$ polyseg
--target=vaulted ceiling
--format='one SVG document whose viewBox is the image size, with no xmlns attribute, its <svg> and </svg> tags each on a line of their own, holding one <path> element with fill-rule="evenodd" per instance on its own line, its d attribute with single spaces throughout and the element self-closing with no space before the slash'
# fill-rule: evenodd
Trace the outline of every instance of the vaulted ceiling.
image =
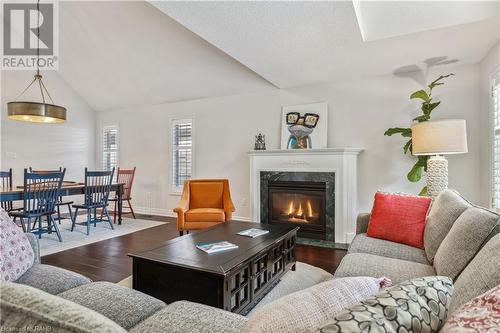
<svg viewBox="0 0 500 333">
<path fill-rule="evenodd" d="M 177 101 L 260 91 L 274 87 L 271 84 L 234 59 L 196 35 L 145 1 L 124 1 L 96 2 L 70 1 L 60 3 L 60 58 L 59 71 L 62 77 L 97 111 L 158 104 Z"/>
<path fill-rule="evenodd" d="M 98 2 L 76 1 L 60 2 L 60 74 L 96 111 L 108 110 L 219 96 L 257 92 L 367 76 L 393 74 L 431 65 L 464 64 L 477 63 L 500 38 L 498 2 L 366 2 L 352 1 L 308 2 L 220 2 L 120 1 Z"/>
<path fill-rule="evenodd" d="M 151 2 L 158 8 L 191 30 L 277 86 L 283 88 L 367 76 L 388 74 L 411 65 L 423 65 L 425 60 L 438 58 L 463 64 L 477 63 L 500 37 L 498 14 L 498 2 L 424 1 L 354 1 L 350 1 L 304 2 Z M 362 35 L 369 37 L 365 42 Z"/>
</svg>

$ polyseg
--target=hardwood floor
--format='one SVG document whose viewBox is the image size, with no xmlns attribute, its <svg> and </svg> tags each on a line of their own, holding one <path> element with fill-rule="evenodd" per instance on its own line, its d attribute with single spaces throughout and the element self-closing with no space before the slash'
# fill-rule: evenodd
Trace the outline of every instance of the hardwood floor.
<svg viewBox="0 0 500 333">
<path fill-rule="evenodd" d="M 42 263 L 56 266 L 77 272 L 90 278 L 94 281 L 101 281 L 118 282 L 132 274 L 132 260 L 126 255 L 131 252 L 139 251 L 153 244 L 174 238 L 178 236 L 175 218 L 143 215 L 137 214 L 137 218 L 171 222 L 170 223 L 114 238 L 49 255 L 42 258 Z M 346 251 L 326 248 L 298 245 L 296 251 L 297 260 L 322 268 L 333 273 L 339 264 Z"/>
</svg>

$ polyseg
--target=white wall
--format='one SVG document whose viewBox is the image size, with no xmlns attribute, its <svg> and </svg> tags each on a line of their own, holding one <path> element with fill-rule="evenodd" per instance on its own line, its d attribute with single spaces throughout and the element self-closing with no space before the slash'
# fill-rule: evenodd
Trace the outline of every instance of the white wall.
<svg viewBox="0 0 500 333">
<path fill-rule="evenodd" d="M 51 169 L 62 166 L 67 168 L 65 180 L 83 180 L 85 167 L 93 168 L 95 164 L 95 131 L 96 113 L 81 98 L 57 73 L 52 71 L 43 73 L 45 83 L 55 103 L 67 107 L 67 121 L 62 124 L 49 124 L 29 123 L 11 120 L 7 119 L 6 103 L 15 99 L 33 78 L 33 71 L 1 71 L 1 170 L 13 168 L 14 184 L 22 184 L 23 178 L 23 169 L 31 166 L 40 169 Z M 32 87 L 22 98 L 28 100 L 41 100 L 40 94 L 36 87 Z M 14 159 L 11 154 L 17 155 Z"/>
<path fill-rule="evenodd" d="M 481 62 L 480 67 L 480 121 L 481 159 L 481 205 L 491 206 L 491 197 L 492 181 L 491 166 L 493 153 L 492 140 L 492 116 L 490 91 L 491 85 L 491 80 L 492 76 L 496 71 L 500 71 L 500 42 L 498 42 L 489 52 Z"/>
<path fill-rule="evenodd" d="M 403 139 L 398 137 L 386 137 L 382 135 L 388 127 L 409 125 L 419 108 L 419 103 L 408 99 L 410 93 L 422 87 L 413 79 L 390 76 L 382 76 L 360 80 L 261 93 L 197 100 L 138 108 L 97 113 L 99 127 L 107 123 L 118 122 L 120 127 L 120 167 L 137 167 L 136 183 L 133 192 L 134 204 L 138 207 L 148 207 L 151 213 L 170 213 L 178 200 L 178 196 L 170 195 L 169 177 L 170 171 L 170 121 L 176 118 L 195 117 L 195 174 L 196 178 L 209 177 L 226 177 L 230 179 L 233 199 L 237 208 L 235 216 L 250 217 L 249 200 L 249 164 L 246 152 L 253 147 L 254 135 L 260 132 L 266 134 L 268 149 L 280 147 L 280 132 L 281 106 L 320 101 L 329 102 L 328 147 L 360 147 L 365 149 L 359 159 L 358 194 L 358 211 L 368 211 L 371 207 L 374 191 L 381 190 L 417 193 L 424 184 L 409 184 L 405 177 L 415 159 L 402 154 Z M 469 65 L 450 69 L 443 68 L 430 74 L 429 79 L 453 71 L 457 76 L 446 81 L 446 86 L 436 88 L 436 98 L 443 102 L 435 111 L 434 118 L 463 118 L 467 120 L 469 145 L 469 153 L 465 155 L 450 156 L 450 187 L 456 188 L 475 203 L 480 200 L 479 173 L 473 170 L 480 170 L 479 153 L 479 65 Z"/>
</svg>

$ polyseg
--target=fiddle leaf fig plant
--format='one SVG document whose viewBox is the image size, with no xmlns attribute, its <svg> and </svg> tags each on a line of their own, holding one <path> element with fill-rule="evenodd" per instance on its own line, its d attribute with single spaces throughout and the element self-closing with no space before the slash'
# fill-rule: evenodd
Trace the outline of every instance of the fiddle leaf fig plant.
<svg viewBox="0 0 500 333">
<path fill-rule="evenodd" d="M 418 123 L 427 121 L 431 119 L 431 113 L 436 107 L 440 105 L 441 101 L 434 101 L 432 95 L 432 90 L 436 87 L 444 84 L 443 80 L 455 74 L 451 73 L 449 74 L 440 76 L 429 84 L 425 90 L 419 90 L 414 92 L 410 95 L 410 99 L 418 99 L 422 101 L 421 108 L 422 114 L 414 118 L 413 121 Z M 427 161 L 430 156 L 416 156 L 417 160 L 407 175 L 407 179 L 411 182 L 417 182 L 421 180 L 423 173 L 427 171 Z M 396 135 L 400 135 L 405 138 L 409 138 L 403 146 L 403 154 L 412 153 L 412 128 L 393 127 L 385 131 L 384 135 L 389 136 Z M 420 191 L 419 195 L 427 195 L 427 187 L 425 187 Z"/>
</svg>

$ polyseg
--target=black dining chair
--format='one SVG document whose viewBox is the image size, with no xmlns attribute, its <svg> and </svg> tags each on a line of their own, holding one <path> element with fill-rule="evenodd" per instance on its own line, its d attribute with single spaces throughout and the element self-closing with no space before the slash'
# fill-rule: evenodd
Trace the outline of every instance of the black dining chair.
<svg viewBox="0 0 500 333">
<path fill-rule="evenodd" d="M 24 169 L 23 207 L 20 211 L 16 211 L 9 213 L 15 219 L 20 218 L 24 231 L 36 234 L 40 238 L 43 233 L 51 233 L 55 231 L 60 242 L 63 242 L 60 231 L 52 216 L 55 212 L 56 205 L 60 192 L 66 169 L 53 172 L 47 172 L 42 174 L 38 173 L 31 173 Z M 47 227 L 43 227 L 43 220 L 45 216 L 47 223 Z M 27 228 L 24 221 L 27 220 Z M 38 227 L 35 226 L 38 221 Z"/>
<path fill-rule="evenodd" d="M 76 219 L 79 209 L 85 209 L 87 212 L 87 221 L 83 223 L 87 225 L 87 235 L 90 235 L 90 226 L 92 222 L 96 228 L 96 223 L 108 221 L 112 229 L 114 229 L 112 221 L 108 211 L 108 200 L 114 172 L 114 168 L 110 171 L 89 171 L 85 167 L 85 177 L 84 200 L 83 204 L 72 205 L 75 209 L 73 216 L 71 231 L 73 231 L 76 223 Z M 102 219 L 103 215 L 97 216 L 97 209 L 101 209 L 105 214 L 107 219 Z"/>
<path fill-rule="evenodd" d="M 60 207 L 63 206 L 67 206 L 71 221 L 73 220 L 73 215 L 72 211 L 71 206 L 74 202 L 75 201 L 65 201 L 63 200 L 63 196 L 59 196 L 56 204 L 57 214 L 57 218 L 54 219 L 58 221 L 59 225 L 60 224 L 62 219 L 66 219 L 68 217 L 62 217 L 61 215 L 61 211 Z M 29 171 L 35 173 L 44 173 L 51 172 L 62 171 L 62 167 L 61 167 L 57 170 L 35 170 L 31 167 L 30 166 Z"/>
</svg>

